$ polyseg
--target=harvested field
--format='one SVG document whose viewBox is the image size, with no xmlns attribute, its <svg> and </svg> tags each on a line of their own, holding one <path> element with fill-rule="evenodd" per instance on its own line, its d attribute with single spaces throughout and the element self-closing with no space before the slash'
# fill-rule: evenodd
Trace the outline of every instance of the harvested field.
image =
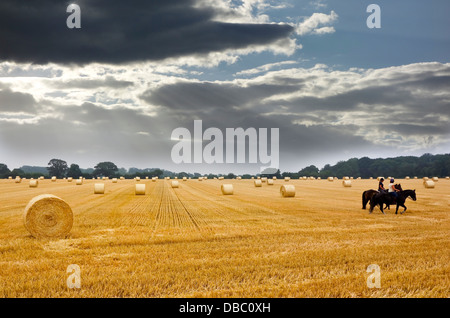
<svg viewBox="0 0 450 318">
<path fill-rule="evenodd" d="M 344 188 L 340 182 L 322 180 L 289 180 L 296 190 L 295 197 L 282 198 L 279 187 L 287 183 L 283 180 L 274 180 L 274 186 L 254 187 L 254 180 L 190 180 L 180 183 L 179 188 L 172 188 L 170 180 L 141 180 L 146 186 L 146 195 L 135 196 L 135 180 L 106 181 L 105 195 L 95 195 L 93 190 L 96 180 L 86 180 L 80 185 L 61 180 L 54 182 L 47 179 L 39 181 L 39 188 L 30 188 L 27 182 L 17 183 L 12 180 L 0 180 L 0 297 L 449 297 L 450 277 L 450 180 L 440 180 L 432 190 L 424 188 L 421 179 L 398 180 L 404 189 L 416 189 L 417 201 L 406 199 L 407 213 L 395 215 L 395 205 L 383 215 L 377 208 L 373 214 L 361 209 L 361 195 L 364 190 L 377 188 L 377 180 L 352 180 L 352 188 Z M 23 215 L 25 207 L 31 199 L 40 194 L 53 194 L 67 202 L 73 210 L 73 225 L 70 235 L 64 239 L 35 239 L 23 226 Z M 65 283 L 69 275 L 65 270 L 72 264 L 80 265 L 81 272 L 81 289 L 69 289 Z M 372 263 L 381 267 L 381 288 L 368 289 L 366 269 Z M 220 188 L 223 183 L 233 184 L 234 195 L 223 195 Z"/>
</svg>

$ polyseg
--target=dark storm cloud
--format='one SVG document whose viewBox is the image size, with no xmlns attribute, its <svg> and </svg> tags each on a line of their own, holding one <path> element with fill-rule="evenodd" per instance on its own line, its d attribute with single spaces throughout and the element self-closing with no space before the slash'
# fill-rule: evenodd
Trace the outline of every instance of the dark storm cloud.
<svg viewBox="0 0 450 318">
<path fill-rule="evenodd" d="M 289 25 L 221 23 L 212 21 L 215 12 L 211 9 L 194 7 L 195 0 L 145 1 L 134 0 L 126 1 L 96 0 L 86 1 L 81 0 L 76 2 L 81 8 L 81 29 L 68 29 L 65 22 L 70 13 L 66 13 L 67 2 L 54 0 L 27 1 L 1 0 L 0 5 L 0 59 L 18 62 L 29 62 L 44 64 L 49 62 L 86 64 L 91 62 L 124 63 L 132 61 L 155 60 L 186 55 L 207 53 L 247 47 L 251 45 L 268 44 L 288 36 L 294 29 Z"/>
<path fill-rule="evenodd" d="M 214 108 L 243 107 L 247 104 L 256 100 L 260 100 L 277 94 L 293 92 L 301 88 L 301 84 L 294 86 L 277 85 L 269 84 L 250 85 L 246 87 L 230 84 L 221 84 L 202 82 L 204 83 L 189 83 L 181 82 L 175 84 L 163 86 L 153 91 L 149 90 L 144 93 L 141 98 L 150 104 L 159 105 L 174 110 L 184 111 L 183 110 L 191 111 L 195 110 L 208 111 Z"/>
<path fill-rule="evenodd" d="M 120 81 L 111 76 L 107 76 L 103 79 L 78 79 L 66 81 L 59 81 L 52 83 L 53 87 L 61 89 L 79 88 L 86 89 L 94 89 L 102 87 L 115 88 L 115 89 L 124 88 L 134 85 L 134 83 L 130 81 Z"/>
<path fill-rule="evenodd" d="M 0 90 L 0 112 L 17 112 L 36 113 L 35 105 L 36 107 L 36 102 L 33 96 L 29 94 L 11 91 L 9 88 L 4 88 L 6 89 Z"/>
<path fill-rule="evenodd" d="M 378 104 L 390 104 L 392 105 L 412 99 L 411 92 L 402 90 L 398 87 L 388 86 L 375 86 L 361 89 L 356 89 L 325 97 L 317 97 L 307 96 L 291 100 L 283 103 L 283 105 L 290 106 L 292 110 L 313 111 L 319 110 L 342 111 L 346 111 L 355 110 L 356 107 L 361 104 L 369 105 L 373 107 Z"/>
<path fill-rule="evenodd" d="M 446 135 L 450 134 L 450 124 L 441 122 L 435 122 L 437 123 L 419 124 L 420 123 L 414 124 L 398 124 L 394 126 L 392 125 L 379 125 L 378 127 L 383 130 L 387 131 L 392 130 L 397 132 L 405 136 L 409 136 L 414 135 L 412 136 L 423 135 Z"/>
</svg>

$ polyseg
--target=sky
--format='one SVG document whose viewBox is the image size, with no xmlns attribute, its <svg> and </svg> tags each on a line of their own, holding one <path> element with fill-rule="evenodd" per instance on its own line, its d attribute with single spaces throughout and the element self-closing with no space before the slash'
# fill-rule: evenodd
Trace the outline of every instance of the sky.
<svg viewBox="0 0 450 318">
<path fill-rule="evenodd" d="M 419 0 L 333 0 L 278 1 L 262 0 L 185 0 L 151 1 L 82 0 L 73 2 L 80 7 L 81 28 L 68 28 L 66 7 L 72 2 L 45 0 L 31 2 L 2 0 L 0 4 L 0 161 L 12 169 L 25 165 L 46 166 L 53 157 L 91 169 L 101 161 L 113 161 L 118 167 L 161 168 L 177 172 L 224 173 L 259 173 L 262 163 L 175 163 L 171 155 L 172 149 L 179 141 L 172 138 L 173 129 L 182 127 L 194 133 L 194 120 L 202 120 L 203 129 L 217 128 L 225 135 L 226 128 L 279 128 L 279 167 L 281 171 L 295 172 L 309 165 L 323 166 L 356 157 L 380 158 L 450 152 L 450 18 L 450 2 L 446 0 L 423 1 Z M 368 28 L 366 20 L 372 14 L 366 10 L 372 2 L 380 6 L 381 28 Z"/>
</svg>

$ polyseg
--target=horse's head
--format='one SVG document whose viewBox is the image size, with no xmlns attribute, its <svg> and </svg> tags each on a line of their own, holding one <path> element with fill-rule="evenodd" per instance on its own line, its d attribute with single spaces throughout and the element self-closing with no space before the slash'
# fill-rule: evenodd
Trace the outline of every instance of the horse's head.
<svg viewBox="0 0 450 318">
<path fill-rule="evenodd" d="M 413 201 L 414 201 L 418 200 L 416 198 L 416 194 L 415 189 L 411 191 L 410 196 Z"/>
<path fill-rule="evenodd" d="M 401 191 L 403 191 L 402 186 L 401 188 L 401 184 L 395 184 L 395 186 L 394 184 L 395 188 Z"/>
</svg>

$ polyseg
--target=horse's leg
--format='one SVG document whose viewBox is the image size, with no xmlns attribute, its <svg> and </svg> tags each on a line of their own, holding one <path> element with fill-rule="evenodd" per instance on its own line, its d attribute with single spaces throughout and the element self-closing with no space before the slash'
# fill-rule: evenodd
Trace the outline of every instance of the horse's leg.
<svg viewBox="0 0 450 318">
<path fill-rule="evenodd" d="M 395 214 L 399 214 L 398 213 L 399 204 L 397 202 L 396 208 L 396 210 Z"/>
<path fill-rule="evenodd" d="M 385 214 L 385 212 L 383 210 L 383 203 L 380 204 L 380 209 L 383 214 Z"/>
<path fill-rule="evenodd" d="M 407 209 L 407 208 L 404 204 L 400 205 L 405 208 L 404 209 L 401 213 L 402 215 Z"/>
</svg>

